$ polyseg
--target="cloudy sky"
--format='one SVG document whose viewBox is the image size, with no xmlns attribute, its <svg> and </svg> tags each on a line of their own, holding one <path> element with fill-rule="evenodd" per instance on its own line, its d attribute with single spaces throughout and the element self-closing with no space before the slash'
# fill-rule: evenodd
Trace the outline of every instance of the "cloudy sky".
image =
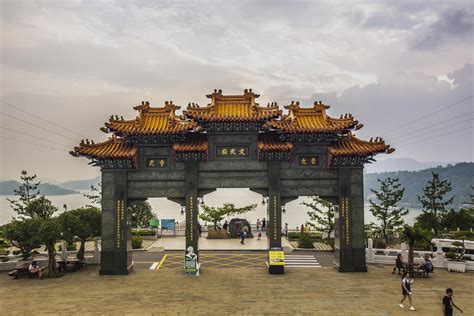
<svg viewBox="0 0 474 316">
<path fill-rule="evenodd" d="M 248 87 L 261 94 L 260 104 L 276 101 L 281 105 L 295 99 L 308 106 L 318 99 L 330 105 L 329 115 L 351 112 L 365 127 L 357 134 L 363 137 L 383 136 L 397 150 L 391 157 L 408 157 L 422 161 L 473 161 L 473 70 L 473 33 L 474 10 L 471 1 L 357 1 L 209 1 L 36 1 L 2 0 L 0 28 L 0 100 L 11 104 L 0 103 L 1 179 L 17 178 L 21 169 L 27 169 L 41 177 L 59 180 L 84 179 L 98 175 L 98 170 L 87 165 L 87 159 L 72 158 L 67 152 L 84 137 L 103 141 L 107 136 L 98 130 L 112 113 L 134 118 L 133 106 L 145 99 L 158 106 L 168 99 L 184 107 L 189 102 L 206 103 L 205 94 L 218 87 L 226 93 L 236 95 Z"/>
</svg>

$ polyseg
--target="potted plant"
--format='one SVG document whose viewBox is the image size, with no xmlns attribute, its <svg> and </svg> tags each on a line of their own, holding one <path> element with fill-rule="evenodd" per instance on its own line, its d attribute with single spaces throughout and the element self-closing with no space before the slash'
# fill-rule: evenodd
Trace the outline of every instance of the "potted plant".
<svg viewBox="0 0 474 316">
<path fill-rule="evenodd" d="M 448 259 L 447 263 L 447 267 L 448 271 L 451 271 L 465 273 L 465 268 L 466 264 L 464 260 L 463 260 L 465 253 L 465 248 L 464 241 L 455 241 L 452 243 L 452 247 L 448 253 L 446 253 L 446 258 Z"/>
</svg>

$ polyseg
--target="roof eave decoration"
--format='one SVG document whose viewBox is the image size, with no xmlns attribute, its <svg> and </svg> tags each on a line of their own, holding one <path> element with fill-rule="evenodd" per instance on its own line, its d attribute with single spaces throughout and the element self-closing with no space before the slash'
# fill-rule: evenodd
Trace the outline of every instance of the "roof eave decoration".
<svg viewBox="0 0 474 316">
<path fill-rule="evenodd" d="M 187 109 L 182 113 L 188 117 L 199 121 L 210 122 L 262 122 L 280 116 L 282 112 L 281 111 L 276 103 L 268 104 L 267 107 L 262 107 L 254 100 L 260 96 L 254 93 L 251 89 L 245 89 L 243 95 L 223 95 L 221 90 L 215 89 L 213 93 L 206 95 L 212 101 L 205 107 L 201 107 L 197 104 L 193 103 L 189 103 Z"/>
<path fill-rule="evenodd" d="M 268 129 L 273 129 L 283 133 L 338 133 L 345 134 L 354 129 L 356 130 L 364 127 L 349 114 L 341 115 L 341 118 L 334 118 L 327 115 L 326 110 L 331 107 L 320 102 L 315 102 L 312 108 L 301 108 L 299 101 L 293 101 L 288 105 L 284 108 L 288 110 L 288 114 L 283 116 L 281 120 L 276 120 L 270 121 L 264 126 Z"/>
<path fill-rule="evenodd" d="M 137 167 L 136 161 L 137 155 L 137 149 L 130 143 L 125 140 L 114 135 L 106 141 L 99 143 L 94 143 L 93 141 L 86 139 L 81 141 L 79 146 L 75 147 L 73 151 L 70 151 L 70 154 L 75 157 L 86 157 L 92 160 L 90 164 L 98 165 L 102 167 L 110 166 L 112 168 L 128 168 Z"/>
<path fill-rule="evenodd" d="M 351 133 L 349 133 L 340 139 L 333 142 L 328 148 L 328 154 L 331 156 L 373 156 L 377 154 L 382 153 L 391 154 L 396 150 L 386 143 L 380 136 L 374 139 L 372 137 L 369 141 L 361 140 Z"/>
<path fill-rule="evenodd" d="M 194 129 L 197 125 L 196 122 L 186 120 L 180 117 L 176 116 L 176 110 L 180 109 L 180 106 L 175 105 L 172 101 L 166 101 L 163 107 L 151 107 L 148 101 L 143 102 L 139 105 L 133 108 L 139 112 L 136 118 L 131 120 L 124 120 L 123 117 L 113 116 L 113 115 L 109 118 L 109 122 L 105 122 L 105 127 L 100 129 L 104 132 L 114 132 L 122 135 L 150 135 L 183 134 Z"/>
</svg>

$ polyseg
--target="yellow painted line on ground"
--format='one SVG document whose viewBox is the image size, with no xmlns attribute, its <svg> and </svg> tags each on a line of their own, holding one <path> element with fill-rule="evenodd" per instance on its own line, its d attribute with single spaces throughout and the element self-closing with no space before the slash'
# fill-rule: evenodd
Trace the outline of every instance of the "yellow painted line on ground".
<svg viewBox="0 0 474 316">
<path fill-rule="evenodd" d="M 166 259 L 168 255 L 166 254 L 165 254 L 162 259 L 158 265 L 155 270 L 161 269 L 160 268 Z"/>
</svg>

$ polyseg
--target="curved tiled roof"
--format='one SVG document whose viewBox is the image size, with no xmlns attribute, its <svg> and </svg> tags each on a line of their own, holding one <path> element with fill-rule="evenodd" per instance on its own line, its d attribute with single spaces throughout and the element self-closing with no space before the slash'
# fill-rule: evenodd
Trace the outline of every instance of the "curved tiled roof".
<svg viewBox="0 0 474 316">
<path fill-rule="evenodd" d="M 107 132 L 110 131 L 133 134 L 176 134 L 183 133 L 195 127 L 196 123 L 181 119 L 175 116 L 175 111 L 181 107 L 173 105 L 172 101 L 166 101 L 164 107 L 155 108 L 151 107 L 148 102 L 142 102 L 142 104 L 133 108 L 139 111 L 139 115 L 134 120 L 124 120 L 121 118 L 111 116 L 108 123 L 104 123 L 107 129 L 103 130 Z"/>
<path fill-rule="evenodd" d="M 199 105 L 193 103 L 188 105 L 187 110 L 182 113 L 191 118 L 203 121 L 256 121 L 267 120 L 281 115 L 281 111 L 276 104 L 269 105 L 266 107 L 260 107 L 254 100 L 260 96 L 258 94 L 254 94 L 251 89 L 249 90 L 244 90 L 244 95 L 222 95 L 222 90 L 213 90 L 215 92 L 206 96 L 211 99 L 211 103 L 204 107 L 199 107 Z"/>
<path fill-rule="evenodd" d="M 365 141 L 358 138 L 351 133 L 349 133 L 338 140 L 332 143 L 328 148 L 328 154 L 332 156 L 365 156 L 372 155 L 378 153 L 391 153 L 396 150 L 389 145 L 385 144 L 384 140 L 380 138 L 372 139 L 369 141 Z"/>
<path fill-rule="evenodd" d="M 288 152 L 292 150 L 293 146 L 294 145 L 289 142 L 284 142 L 278 139 L 278 135 L 275 133 L 265 133 L 259 135 L 258 145 L 258 149 L 261 151 L 284 151 Z"/>
<path fill-rule="evenodd" d="M 289 110 L 288 114 L 283 116 L 281 120 L 277 120 L 269 121 L 265 126 L 276 129 L 283 133 L 306 133 L 329 132 L 340 132 L 344 130 L 354 128 L 358 129 L 363 126 L 353 119 L 352 115 L 348 114 L 339 118 L 334 118 L 327 115 L 326 110 L 330 106 L 315 102 L 313 108 L 302 108 L 299 106 L 299 102 L 292 102 L 291 104 L 284 107 Z"/>
<path fill-rule="evenodd" d="M 173 150 L 176 152 L 207 152 L 208 148 L 208 143 L 207 138 L 205 134 L 199 134 L 195 135 L 189 135 L 185 142 L 181 143 L 175 143 L 173 146 Z"/>
<path fill-rule="evenodd" d="M 127 143 L 126 140 L 116 137 L 114 134 L 112 137 L 105 141 L 101 143 L 95 143 L 91 141 L 87 140 L 82 140 L 79 147 L 74 147 L 74 150 L 69 153 L 74 156 L 84 156 L 92 158 L 101 159 L 120 159 L 133 158 L 137 155 L 137 150 L 131 143 Z"/>
</svg>

